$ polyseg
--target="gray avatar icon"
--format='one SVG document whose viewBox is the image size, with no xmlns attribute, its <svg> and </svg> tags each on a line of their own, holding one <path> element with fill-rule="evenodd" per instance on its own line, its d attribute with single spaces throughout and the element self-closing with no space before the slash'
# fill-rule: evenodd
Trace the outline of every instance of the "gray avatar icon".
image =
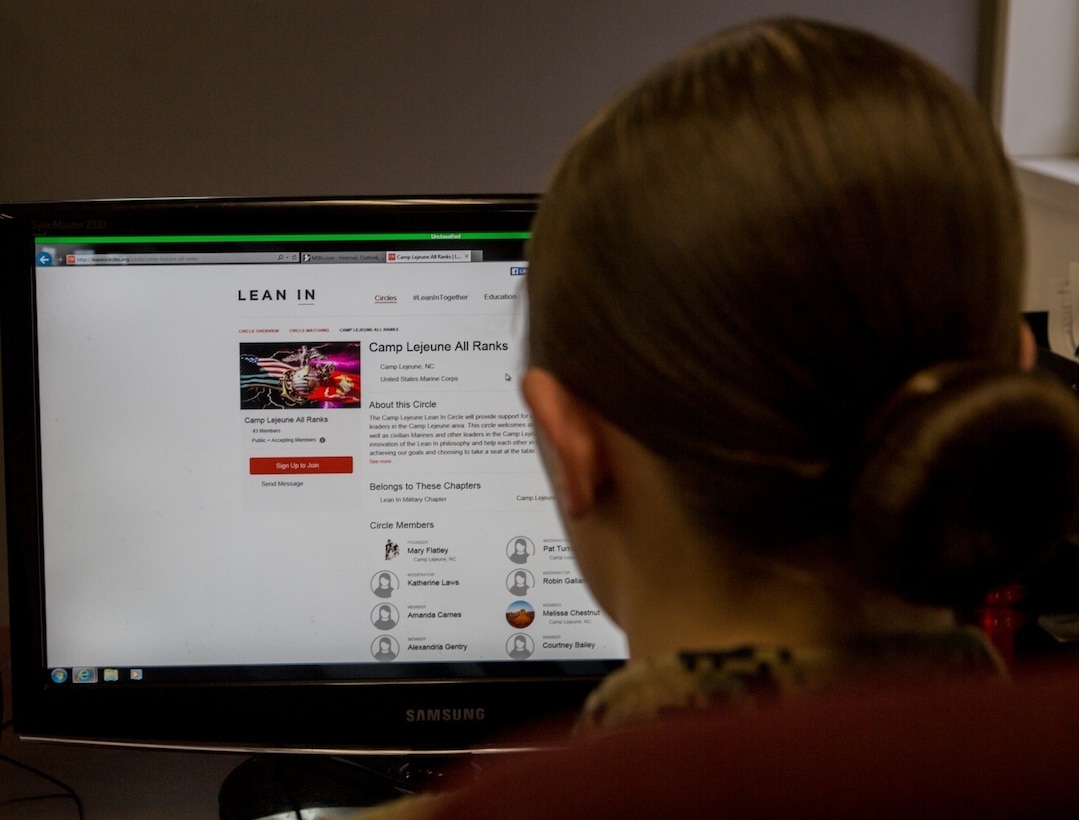
<svg viewBox="0 0 1079 820">
<path fill-rule="evenodd" d="M 398 613 L 395 607 L 389 604 L 380 604 L 373 609 L 371 616 L 373 625 L 378 629 L 383 630 L 388 630 L 392 629 L 397 625 L 399 618 Z"/>
<path fill-rule="evenodd" d="M 395 574 L 387 571 L 382 571 L 377 573 L 372 579 L 371 586 L 372 591 L 378 598 L 390 598 L 399 587 L 399 582 Z"/>
<path fill-rule="evenodd" d="M 535 581 L 532 575 L 529 571 L 522 569 L 517 569 L 510 573 L 507 579 L 507 589 L 514 597 L 522 597 L 528 594 L 529 590 L 534 586 Z"/>
<path fill-rule="evenodd" d="M 534 651 L 534 644 L 531 638 L 523 634 L 515 634 L 507 642 L 506 647 L 509 658 L 522 660 L 531 657 Z"/>
<path fill-rule="evenodd" d="M 387 662 L 395 660 L 399 653 L 399 646 L 396 640 L 390 636 L 386 635 L 378 638 L 372 643 L 372 654 L 375 659 L 381 662 Z"/>
<path fill-rule="evenodd" d="M 526 564 L 531 556 L 535 555 L 535 547 L 531 540 L 523 536 L 519 536 L 512 539 L 507 546 L 507 555 L 512 562 L 519 564 Z"/>
</svg>

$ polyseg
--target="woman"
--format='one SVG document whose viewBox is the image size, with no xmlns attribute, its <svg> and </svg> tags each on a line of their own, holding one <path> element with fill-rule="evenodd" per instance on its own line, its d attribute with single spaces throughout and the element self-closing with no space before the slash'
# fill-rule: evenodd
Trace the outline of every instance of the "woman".
<svg viewBox="0 0 1079 820">
<path fill-rule="evenodd" d="M 522 386 L 571 543 L 589 588 L 628 637 L 631 661 L 592 697 L 585 724 L 600 729 L 679 708 L 829 686 L 867 676 L 919 680 L 945 674 L 992 675 L 1001 671 L 982 635 L 956 626 L 955 610 L 1033 566 L 1074 529 L 1079 491 L 1079 420 L 1073 395 L 1029 374 L 1035 347 L 1020 319 L 1023 255 L 1021 214 L 1009 164 L 982 110 L 944 75 L 909 52 L 864 33 L 797 20 L 758 23 L 716 36 L 655 71 L 608 106 L 588 125 L 560 161 L 533 226 L 528 283 L 531 361 Z"/>
<path fill-rule="evenodd" d="M 537 215 L 528 254 L 530 363 L 522 383 L 541 451 L 582 574 L 600 604 L 628 635 L 630 663 L 603 682 L 586 707 L 584 730 L 599 733 L 659 715 L 884 680 L 905 682 L 999 676 L 1003 670 L 981 632 L 957 626 L 956 608 L 979 601 L 994 584 L 1019 577 L 1075 530 L 1079 492 L 1079 408 L 1070 391 L 1031 375 L 1035 347 L 1020 319 L 1023 255 L 1021 216 L 1013 179 L 998 139 L 978 106 L 940 72 L 909 52 L 861 32 L 796 19 L 758 23 L 720 34 L 656 70 L 613 102 L 588 125 L 562 158 Z M 560 757 L 509 765 L 449 799 L 395 804 L 402 817 L 433 809 L 440 817 L 565 816 L 567 806 L 592 806 L 579 816 L 609 816 L 609 799 L 642 817 L 644 801 L 682 794 L 711 758 L 694 758 L 674 783 L 650 768 L 682 750 L 682 738 L 616 733 Z M 719 778 L 705 817 L 732 799 Z M 638 737 L 628 758 L 619 743 Z M 768 786 L 782 792 L 782 770 Z"/>
</svg>

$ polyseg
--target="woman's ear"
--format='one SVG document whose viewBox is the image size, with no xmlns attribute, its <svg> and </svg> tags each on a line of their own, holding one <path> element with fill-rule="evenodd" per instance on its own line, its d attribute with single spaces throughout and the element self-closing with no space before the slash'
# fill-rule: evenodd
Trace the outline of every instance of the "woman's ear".
<svg viewBox="0 0 1079 820">
<path fill-rule="evenodd" d="M 537 446 L 559 503 L 563 516 L 569 519 L 580 517 L 592 509 L 608 477 L 601 424 L 595 412 L 573 394 L 550 371 L 531 366 L 521 380 L 524 399 L 531 412 L 536 432 Z"/>
<path fill-rule="evenodd" d="M 1020 325 L 1020 357 L 1019 366 L 1022 371 L 1028 371 L 1034 368 L 1037 361 L 1037 344 L 1033 332 L 1028 324 L 1025 320 L 1021 320 Z"/>
</svg>

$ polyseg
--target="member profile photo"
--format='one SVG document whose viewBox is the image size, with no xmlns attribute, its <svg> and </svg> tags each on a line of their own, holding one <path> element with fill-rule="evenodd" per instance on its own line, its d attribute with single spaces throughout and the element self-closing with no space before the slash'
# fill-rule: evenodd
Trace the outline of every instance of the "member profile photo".
<svg viewBox="0 0 1079 820">
<path fill-rule="evenodd" d="M 373 624 L 377 629 L 384 630 L 393 629 L 397 624 L 399 620 L 399 615 L 397 609 L 393 605 L 387 604 L 380 604 L 373 609 L 371 613 L 371 619 Z"/>
<path fill-rule="evenodd" d="M 380 571 L 373 576 L 371 580 L 371 590 L 377 597 L 387 599 L 392 597 L 395 592 L 399 589 L 400 585 L 398 578 L 394 573 L 386 571 Z"/>
<path fill-rule="evenodd" d="M 513 562 L 519 564 L 526 564 L 531 557 L 535 555 L 535 547 L 532 541 L 528 538 L 524 536 L 515 536 L 507 545 L 506 550 L 508 558 Z"/>
<path fill-rule="evenodd" d="M 506 583 L 507 588 L 510 593 L 517 597 L 525 596 L 535 584 L 534 576 L 528 570 L 520 569 L 516 569 L 507 576 Z"/>
<path fill-rule="evenodd" d="M 380 636 L 373 641 L 371 648 L 373 657 L 378 661 L 383 662 L 387 662 L 395 660 L 399 654 L 400 648 L 398 642 L 391 636 Z"/>
<path fill-rule="evenodd" d="M 506 610 L 506 619 L 509 625 L 517 629 L 523 629 L 528 627 L 535 621 L 535 609 L 529 602 L 522 600 L 516 600 L 509 605 Z"/>
<path fill-rule="evenodd" d="M 506 642 L 506 651 L 510 658 L 520 660 L 530 658 L 534 651 L 534 643 L 528 635 L 522 634 L 515 634 Z"/>
</svg>

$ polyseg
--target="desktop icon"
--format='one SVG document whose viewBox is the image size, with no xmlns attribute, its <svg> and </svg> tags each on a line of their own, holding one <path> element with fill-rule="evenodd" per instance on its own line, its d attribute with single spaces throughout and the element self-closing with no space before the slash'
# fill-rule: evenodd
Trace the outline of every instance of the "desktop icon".
<svg viewBox="0 0 1079 820">
<path fill-rule="evenodd" d="M 143 670 L 140 668 L 132 668 L 129 672 L 130 680 L 135 681 L 139 681 L 143 680 Z"/>
<path fill-rule="evenodd" d="M 103 672 L 103 680 L 106 682 L 115 682 L 119 680 L 119 670 L 115 668 L 105 668 Z"/>
<path fill-rule="evenodd" d="M 51 671 L 51 680 L 55 683 L 60 684 L 65 683 L 68 679 L 68 674 L 66 669 L 60 668 L 56 668 Z"/>
<path fill-rule="evenodd" d="M 74 683 L 96 683 L 98 680 L 98 673 L 97 668 L 91 667 L 75 667 L 72 672 L 72 679 Z"/>
</svg>

